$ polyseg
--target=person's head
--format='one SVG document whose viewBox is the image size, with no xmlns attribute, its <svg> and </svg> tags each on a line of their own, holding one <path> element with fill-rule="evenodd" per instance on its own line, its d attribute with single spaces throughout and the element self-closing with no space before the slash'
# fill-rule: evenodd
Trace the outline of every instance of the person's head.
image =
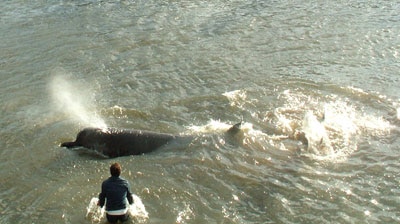
<svg viewBox="0 0 400 224">
<path fill-rule="evenodd" d="M 117 163 L 113 163 L 110 167 L 110 171 L 111 175 L 115 177 L 119 177 L 121 173 L 121 166 L 120 164 L 116 162 Z"/>
</svg>

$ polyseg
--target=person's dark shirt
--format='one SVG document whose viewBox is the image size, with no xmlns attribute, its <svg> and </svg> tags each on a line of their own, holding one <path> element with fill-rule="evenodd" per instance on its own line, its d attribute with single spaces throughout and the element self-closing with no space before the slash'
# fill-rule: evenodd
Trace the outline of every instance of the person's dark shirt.
<svg viewBox="0 0 400 224">
<path fill-rule="evenodd" d="M 103 207 L 106 201 L 106 211 L 120 210 L 126 208 L 126 204 L 125 197 L 131 205 L 134 202 L 130 190 L 130 186 L 128 181 L 120 177 L 111 176 L 111 177 L 104 181 L 101 188 L 102 190 L 99 196 L 99 206 Z"/>
</svg>

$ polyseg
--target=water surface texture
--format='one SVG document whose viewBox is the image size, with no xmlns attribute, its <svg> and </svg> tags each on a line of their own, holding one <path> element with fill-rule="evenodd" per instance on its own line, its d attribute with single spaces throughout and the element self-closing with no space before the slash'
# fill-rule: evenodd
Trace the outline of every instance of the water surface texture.
<svg viewBox="0 0 400 224">
<path fill-rule="evenodd" d="M 146 223 L 400 223 L 400 94 L 398 90 L 400 83 L 400 4 L 393 1 L 277 1 L 254 0 L 176 1 L 172 0 L 102 1 L 91 0 L 29 1 L 0 1 L 0 97 L 1 107 L 0 126 L 0 223 L 104 223 L 104 219 L 85 217 L 92 199 L 98 195 L 102 181 L 109 176 L 108 166 L 115 161 L 122 164 L 124 177 L 128 179 L 146 217 L 132 221 Z M 79 130 L 87 126 L 129 128 L 195 136 L 188 146 L 156 151 L 145 155 L 106 159 L 83 150 L 70 150 L 58 147 L 61 142 L 73 140 Z M 234 139 L 223 134 L 230 126 L 243 120 L 242 131 Z M 309 141 L 307 146 L 293 137 L 303 132 Z"/>
</svg>

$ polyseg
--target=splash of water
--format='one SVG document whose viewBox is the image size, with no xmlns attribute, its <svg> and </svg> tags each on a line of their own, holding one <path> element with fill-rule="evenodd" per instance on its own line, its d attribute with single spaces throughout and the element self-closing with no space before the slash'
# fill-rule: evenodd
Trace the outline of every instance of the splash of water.
<svg viewBox="0 0 400 224">
<path fill-rule="evenodd" d="M 233 90 L 235 91 L 226 92 L 222 94 L 223 96 L 227 97 L 230 102 L 231 106 L 236 106 L 240 108 L 243 108 L 245 102 L 247 97 L 246 92 L 245 90 Z"/>
<path fill-rule="evenodd" d="M 280 142 L 284 139 L 287 139 L 287 136 L 277 135 L 273 135 L 271 136 L 261 131 L 254 128 L 252 123 L 246 122 L 242 122 L 240 128 L 240 133 L 235 134 L 234 139 L 229 139 L 235 141 L 235 142 L 253 149 L 260 149 L 265 150 L 269 146 L 273 145 L 273 142 Z M 193 125 L 186 128 L 189 130 L 184 134 L 194 135 L 198 135 L 221 134 L 226 133 L 227 130 L 232 127 L 232 124 L 225 123 L 219 120 L 210 120 L 207 124 L 198 126 Z M 224 145 L 226 139 L 223 137 L 218 137 L 217 141 L 219 142 L 214 145 L 217 148 L 219 148 L 219 144 Z"/>
<path fill-rule="evenodd" d="M 313 152 L 314 154 L 318 155 L 323 154 L 327 155 L 328 154 L 332 154 L 333 151 L 329 137 L 325 128 L 323 124 L 317 120 L 317 118 L 311 111 L 307 111 L 309 112 L 306 112 L 304 120 L 302 129 L 306 136 L 308 141 L 308 150 Z"/>
<path fill-rule="evenodd" d="M 228 129 L 233 126 L 231 125 L 218 120 L 211 120 L 208 124 L 199 126 L 193 125 L 189 127 L 188 128 L 188 133 L 185 134 L 203 134 L 218 133 L 222 133 L 228 130 Z"/>
<path fill-rule="evenodd" d="M 148 212 L 147 212 L 143 203 L 139 197 L 137 195 L 133 194 L 132 195 L 134 202 L 129 208 L 128 212 L 131 218 L 135 220 L 136 222 L 134 223 L 142 223 L 146 221 L 149 217 L 148 216 Z"/>
<path fill-rule="evenodd" d="M 396 116 L 397 114 L 397 119 L 400 120 L 400 108 L 397 108 L 396 113 L 397 111 Z"/>
<path fill-rule="evenodd" d="M 54 104 L 56 109 L 64 113 L 68 117 L 72 119 L 77 121 L 81 125 L 97 127 L 102 128 L 106 128 L 107 126 L 104 121 L 94 112 L 88 109 L 93 108 L 92 103 L 87 96 L 90 96 L 86 90 L 88 90 L 83 86 L 78 84 L 71 81 L 67 79 L 65 75 L 57 74 L 52 79 L 50 85 L 50 89 Z"/>
<path fill-rule="evenodd" d="M 137 195 L 133 194 L 132 195 L 134 203 L 128 207 L 128 213 L 131 218 L 133 224 L 134 223 L 143 223 L 147 221 L 149 217 L 144 205 L 140 198 Z M 102 222 L 105 218 L 105 207 L 101 208 L 97 205 L 98 201 L 98 198 L 93 197 L 90 201 L 87 207 L 86 219 L 90 220 L 93 223 L 102 223 Z"/>
<path fill-rule="evenodd" d="M 327 96 L 327 102 L 321 102 L 312 98 L 308 98 L 306 105 L 312 105 L 308 109 L 302 121 L 301 129 L 305 133 L 309 143 L 308 150 L 313 153 L 314 158 L 325 160 L 333 160 L 338 161 L 345 158 L 358 149 L 359 141 L 372 136 L 383 136 L 388 134 L 393 127 L 390 123 L 381 117 L 371 114 L 365 113 L 363 109 L 355 106 L 352 102 L 338 98 L 337 96 Z M 316 114 L 320 115 L 323 114 L 322 118 L 318 119 Z M 292 107 L 296 107 L 296 104 L 292 104 Z"/>
<path fill-rule="evenodd" d="M 101 208 L 97 205 L 98 201 L 98 198 L 92 198 L 89 203 L 87 209 L 86 218 L 92 221 L 92 223 L 100 223 L 101 221 L 105 216 L 105 211 L 104 207 L 102 208 Z"/>
<path fill-rule="evenodd" d="M 194 214 L 193 210 L 189 204 L 186 204 L 184 209 L 181 212 L 180 210 L 176 219 L 176 223 L 178 224 L 182 223 L 186 223 L 186 221 L 192 220 L 195 215 L 195 212 Z"/>
<path fill-rule="evenodd" d="M 267 127 L 272 126 L 273 133 L 266 134 L 251 128 L 245 132 L 246 138 L 248 145 L 263 145 L 255 148 L 262 148 L 270 146 L 284 150 L 292 150 L 288 147 L 294 148 L 298 147 L 285 139 L 298 140 L 295 135 L 299 133 L 304 133 L 308 143 L 304 153 L 313 158 L 320 160 L 328 160 L 339 161 L 346 158 L 355 151 L 358 150 L 360 140 L 372 137 L 381 137 L 387 135 L 393 127 L 390 122 L 381 117 L 371 113 L 367 113 L 365 109 L 354 102 L 334 94 L 322 96 L 318 95 L 313 96 L 296 91 L 285 90 L 277 97 L 285 104 L 265 113 L 267 115 L 261 122 L 268 122 Z M 230 101 L 232 106 L 238 107 L 239 109 L 252 110 L 245 105 L 256 100 L 247 98 L 244 91 L 234 91 L 224 94 Z M 258 122 L 261 111 L 250 111 L 256 121 Z M 357 93 L 362 92 L 365 98 L 369 94 L 359 89 Z M 400 109 L 397 109 L 397 119 L 400 119 Z"/>
</svg>

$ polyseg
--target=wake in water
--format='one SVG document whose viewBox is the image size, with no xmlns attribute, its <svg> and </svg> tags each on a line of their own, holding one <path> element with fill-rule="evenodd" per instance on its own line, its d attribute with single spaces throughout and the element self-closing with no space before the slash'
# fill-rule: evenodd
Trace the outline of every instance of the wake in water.
<svg viewBox="0 0 400 224">
<path fill-rule="evenodd" d="M 322 98 L 313 97 L 298 92 L 294 92 L 287 90 L 277 97 L 284 102 L 283 105 L 276 108 L 272 111 L 255 111 L 253 102 L 258 102 L 258 99 L 249 99 L 244 90 L 230 92 L 222 94 L 227 97 L 231 105 L 243 110 L 249 111 L 254 121 L 259 122 L 261 126 L 267 126 L 274 130 L 266 132 L 253 129 L 253 125 L 248 123 L 243 142 L 253 148 L 277 148 L 281 150 L 299 150 L 304 154 L 319 160 L 329 160 L 338 161 L 344 159 L 349 155 L 358 149 L 358 146 L 361 139 L 367 139 L 371 137 L 378 137 L 387 135 L 393 128 L 390 122 L 380 117 L 365 113 L 363 109 L 356 106 L 350 101 L 346 99 L 342 99 L 335 95 L 329 95 Z M 287 141 L 286 139 L 298 140 L 299 133 L 305 135 L 306 141 L 305 148 L 294 142 Z M 260 117 L 260 114 L 265 114 L 265 117 Z"/>
<path fill-rule="evenodd" d="M 92 102 L 90 98 L 87 97 L 92 94 L 89 94 L 86 86 L 83 86 L 66 78 L 67 77 L 64 72 L 58 72 L 52 79 L 50 83 L 50 90 L 53 100 L 56 109 L 61 112 L 66 116 L 73 120 L 75 120 L 81 125 L 85 126 L 89 126 L 101 128 L 106 128 L 107 126 L 103 119 L 102 119 L 93 111 L 88 110 L 93 107 Z"/>
<path fill-rule="evenodd" d="M 134 202 L 132 205 L 127 204 L 128 207 L 129 205 L 128 214 L 129 214 L 131 223 L 143 223 L 147 221 L 149 217 L 144 205 L 140 198 L 137 195 L 133 194 L 132 195 Z M 98 198 L 92 198 L 89 203 L 87 207 L 86 219 L 90 220 L 93 223 L 101 223 L 106 219 L 105 216 L 105 207 L 101 208 L 97 205 L 98 201 Z"/>
</svg>

